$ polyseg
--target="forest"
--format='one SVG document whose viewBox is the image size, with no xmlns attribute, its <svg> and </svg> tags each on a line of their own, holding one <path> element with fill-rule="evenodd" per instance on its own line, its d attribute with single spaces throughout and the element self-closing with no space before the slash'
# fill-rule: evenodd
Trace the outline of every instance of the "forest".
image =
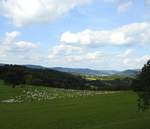
<svg viewBox="0 0 150 129">
<path fill-rule="evenodd" d="M 15 88 L 17 85 L 24 84 L 40 86 L 53 87 L 57 88 L 74 89 L 79 89 L 102 90 L 129 90 L 131 87 L 131 82 L 133 78 L 129 77 L 120 77 L 112 79 L 103 79 L 95 77 L 95 79 L 88 79 L 84 76 L 80 75 L 57 71 L 49 68 L 39 69 L 33 68 L 29 68 L 25 66 L 17 65 L 2 65 L 4 66 L 0 66 L 0 78 L 2 81 L 3 79 L 5 83 L 9 84 L 13 87 Z"/>
</svg>

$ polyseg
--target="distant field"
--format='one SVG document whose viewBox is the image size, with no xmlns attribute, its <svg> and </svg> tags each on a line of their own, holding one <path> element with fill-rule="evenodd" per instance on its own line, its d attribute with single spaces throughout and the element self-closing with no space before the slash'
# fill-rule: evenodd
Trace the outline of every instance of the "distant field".
<svg viewBox="0 0 150 129">
<path fill-rule="evenodd" d="M 11 98 L 19 100 L 23 100 L 23 102 L 12 103 L 8 103 L 0 102 L 0 129 L 150 129 L 150 111 L 141 112 L 137 112 L 137 106 L 136 102 L 137 98 L 135 94 L 131 92 L 119 92 L 113 93 L 107 92 L 104 94 L 101 92 L 81 91 L 54 89 L 50 88 L 38 87 L 20 88 L 18 87 L 14 89 L 1 83 L 0 86 L 0 101 L 7 100 Z M 30 94 L 33 94 L 32 98 Z M 39 98 L 38 95 L 42 95 Z"/>
<path fill-rule="evenodd" d="M 125 76 L 121 76 L 117 75 L 119 76 L 115 75 L 111 75 L 109 76 L 86 76 L 85 78 L 88 80 L 112 80 L 119 79 L 123 79 L 128 78 Z M 134 77 L 127 77 L 129 78 L 133 78 Z"/>
</svg>

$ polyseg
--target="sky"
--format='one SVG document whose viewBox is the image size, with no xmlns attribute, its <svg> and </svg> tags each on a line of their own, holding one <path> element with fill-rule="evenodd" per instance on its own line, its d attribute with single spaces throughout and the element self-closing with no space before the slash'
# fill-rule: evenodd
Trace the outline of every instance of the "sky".
<svg viewBox="0 0 150 129">
<path fill-rule="evenodd" d="M 81 68 L 88 68 L 100 70 L 114 70 L 137 69 L 142 67 L 150 58 L 150 0 L 0 0 L 0 63 L 17 64 L 29 64 L 40 65 L 48 67 L 58 67 Z"/>
</svg>

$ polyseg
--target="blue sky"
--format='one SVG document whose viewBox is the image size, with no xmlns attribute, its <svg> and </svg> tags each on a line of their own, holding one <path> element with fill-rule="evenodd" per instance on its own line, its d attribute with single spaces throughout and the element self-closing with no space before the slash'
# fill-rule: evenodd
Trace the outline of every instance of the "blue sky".
<svg viewBox="0 0 150 129">
<path fill-rule="evenodd" d="M 33 64 L 51 67 L 68 67 L 81 68 L 104 69 L 110 69 L 117 70 L 141 68 L 143 65 L 150 57 L 150 0 L 78 0 L 9 0 L 0 0 L 0 63 L 25 64 Z"/>
</svg>

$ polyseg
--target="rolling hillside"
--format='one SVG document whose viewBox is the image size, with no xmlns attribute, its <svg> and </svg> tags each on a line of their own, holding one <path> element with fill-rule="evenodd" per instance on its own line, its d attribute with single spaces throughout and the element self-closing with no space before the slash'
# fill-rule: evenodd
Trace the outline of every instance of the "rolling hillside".
<svg viewBox="0 0 150 129">
<path fill-rule="evenodd" d="M 138 74 L 139 74 L 140 70 L 138 69 L 120 71 L 112 70 L 99 70 L 85 69 L 68 68 L 58 67 L 54 67 L 56 68 L 52 68 L 55 70 L 65 72 L 76 74 L 86 75 L 95 76 L 113 76 L 111 75 L 120 76 L 124 76 L 128 77 L 135 76 Z"/>
<path fill-rule="evenodd" d="M 47 69 L 54 70 L 62 72 L 70 73 L 75 74 L 85 75 L 94 76 L 113 76 L 111 75 L 119 76 L 123 76 L 130 77 L 135 76 L 140 73 L 140 69 L 130 69 L 122 71 L 112 70 L 96 70 L 85 68 L 73 68 L 57 67 L 46 67 L 38 65 L 33 65 L 27 64 L 29 65 L 22 65 L 28 68 L 37 69 Z M 0 66 L 2 66 L 5 64 L 0 64 Z"/>
<path fill-rule="evenodd" d="M 17 65 L 4 65 L 0 66 L 0 79 L 5 80 L 11 80 L 11 85 L 13 81 L 14 83 L 15 81 L 15 85 L 19 83 L 24 84 L 28 84 L 39 85 L 55 87 L 59 88 L 63 88 L 78 89 L 84 88 L 85 84 L 85 80 L 79 76 L 64 72 L 53 70 L 55 69 L 42 68 L 38 68 L 40 67 L 34 66 L 34 69 L 30 64 L 30 67 L 28 67 Z M 19 80 L 20 82 L 17 81 Z"/>
</svg>

